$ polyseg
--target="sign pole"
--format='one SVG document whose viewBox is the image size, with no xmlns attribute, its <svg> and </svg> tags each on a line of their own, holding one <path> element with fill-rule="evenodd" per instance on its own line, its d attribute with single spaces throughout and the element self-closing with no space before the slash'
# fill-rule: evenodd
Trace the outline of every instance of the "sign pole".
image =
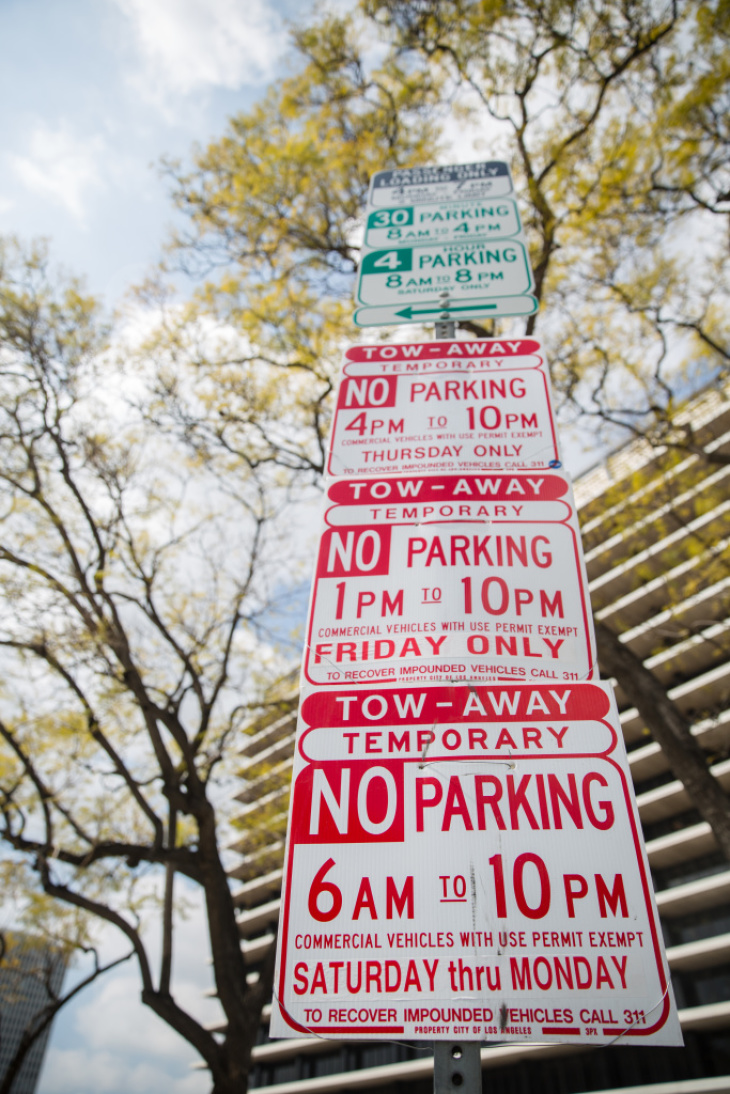
<svg viewBox="0 0 730 1094">
<path fill-rule="evenodd" d="M 434 1094 L 482 1094 L 480 1046 L 479 1042 L 448 1042 L 434 1041 L 434 1077 L 433 1088 Z M 453 341 L 456 335 L 456 321 L 449 319 L 449 313 L 445 311 L 435 325 L 435 340 L 440 341 Z M 443 301 L 445 307 L 448 303 L 448 296 Z"/>
<path fill-rule="evenodd" d="M 480 1043 L 471 1041 L 465 1042 L 434 1042 L 434 1094 L 482 1094 L 481 1075 Z"/>
<path fill-rule="evenodd" d="M 438 341 L 453 340 L 455 337 L 455 332 L 456 324 L 454 320 L 442 319 L 435 323 L 435 339 Z M 442 313 L 446 315 L 449 313 Z"/>
<path fill-rule="evenodd" d="M 451 341 L 455 339 L 456 333 L 456 321 L 449 318 L 449 310 L 444 310 L 435 325 L 435 341 Z M 449 297 L 448 293 L 440 293 L 440 302 L 444 309 L 448 308 L 449 302 Z"/>
</svg>

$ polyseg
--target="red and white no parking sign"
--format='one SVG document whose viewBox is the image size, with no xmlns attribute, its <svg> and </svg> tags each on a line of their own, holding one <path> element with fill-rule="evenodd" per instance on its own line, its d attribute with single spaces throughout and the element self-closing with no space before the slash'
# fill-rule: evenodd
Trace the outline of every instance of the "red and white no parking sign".
<svg viewBox="0 0 730 1094">
<path fill-rule="evenodd" d="M 303 672 L 309 682 L 325 686 L 382 681 L 400 682 L 452 680 L 575 681 L 592 679 L 596 673 L 592 626 L 578 527 L 569 479 L 558 471 L 448 476 L 401 476 L 379 479 L 346 479 L 331 483 L 312 594 Z"/>
<path fill-rule="evenodd" d="M 615 703 L 608 684 L 536 686 L 474 685 L 353 688 L 305 691 L 301 707 L 271 1031 L 275 1037 L 310 1033 L 331 1037 L 488 1040 L 609 1044 L 619 1038 L 632 1043 L 681 1044 Z"/>
</svg>

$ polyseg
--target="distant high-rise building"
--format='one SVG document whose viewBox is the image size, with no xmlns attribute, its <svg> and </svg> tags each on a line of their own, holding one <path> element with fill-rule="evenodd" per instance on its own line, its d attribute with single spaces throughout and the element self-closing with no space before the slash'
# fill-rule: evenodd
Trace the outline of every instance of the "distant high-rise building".
<svg viewBox="0 0 730 1094">
<path fill-rule="evenodd" d="M 682 419 L 684 447 L 654 448 L 640 441 L 626 446 L 575 482 L 594 617 L 606 623 L 655 675 L 692 724 L 692 732 L 705 753 L 709 770 L 724 790 L 730 790 L 730 389 L 710 388 L 689 403 Z M 526 1094 L 536 1090 L 575 1094 L 631 1088 L 631 1094 L 696 1094 L 700 1091 L 730 1091 L 730 864 L 723 858 L 710 827 L 693 808 L 680 779 L 619 687 L 617 697 L 686 1047 L 680 1048 L 560 1046 L 517 1044 L 484 1046 L 480 1058 L 490 1094 Z M 235 845 L 243 859 L 231 875 L 242 883 L 235 895 L 243 946 L 253 970 L 272 943 L 278 915 L 288 796 L 296 720 L 297 688 L 293 678 L 282 685 L 279 701 L 249 725 L 243 744 L 240 835 Z M 258 1094 L 344 1094 L 352 1090 L 390 1094 L 431 1094 L 433 1069 L 429 1043 L 334 1042 L 314 1038 L 268 1041 L 266 1011 L 251 1076 Z"/>
<path fill-rule="evenodd" d="M 6 937 L 7 948 L 0 966 L 0 1080 L 4 1079 L 25 1035 L 34 1030 L 47 1012 L 48 1007 L 61 991 L 66 965 L 65 956 L 51 947 L 43 940 L 19 934 Z M 12 1094 L 34 1094 L 37 1084 L 51 1027 L 50 1022 L 32 1043 L 16 1075 L 11 1088 Z"/>
</svg>

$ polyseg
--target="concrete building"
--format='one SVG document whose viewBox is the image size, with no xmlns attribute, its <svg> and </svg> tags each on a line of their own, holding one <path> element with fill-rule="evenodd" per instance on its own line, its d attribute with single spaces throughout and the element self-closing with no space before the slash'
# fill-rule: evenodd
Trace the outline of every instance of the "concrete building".
<svg viewBox="0 0 730 1094">
<path fill-rule="evenodd" d="M 4 1079 L 26 1032 L 34 1029 L 50 1001 L 61 992 L 66 963 L 63 955 L 53 951 L 45 942 L 20 935 L 5 938 L 7 947 L 0 969 L 0 1083 Z M 34 1094 L 37 1084 L 51 1027 L 50 1022 L 32 1044 L 13 1082 L 11 1089 L 12 1094 Z"/>
<path fill-rule="evenodd" d="M 688 406 L 683 420 L 696 454 L 685 449 L 654 449 L 637 442 L 622 449 L 575 482 L 594 615 L 614 630 L 665 685 L 672 699 L 688 716 L 714 777 L 730 791 L 730 401 L 730 391 L 707 390 Z M 690 806 L 684 788 L 619 687 L 617 695 L 685 1042 L 684 1049 L 529 1045 L 485 1046 L 481 1052 L 484 1081 L 495 1094 L 550 1090 L 573 1094 L 631 1088 L 632 1094 L 679 1094 L 730 1091 L 730 864 L 721 856 L 710 828 Z M 271 944 L 278 914 L 290 768 L 296 717 L 296 681 L 284 681 L 277 704 L 250 725 L 243 751 L 239 851 L 243 859 L 232 875 L 241 883 L 235 894 L 243 946 L 253 966 Z M 268 1042 L 265 1013 L 251 1085 L 265 1094 L 324 1094 L 328 1091 L 380 1090 L 383 1094 L 424 1094 L 432 1090 L 432 1056 L 429 1044 L 327 1042 L 315 1039 Z"/>
</svg>

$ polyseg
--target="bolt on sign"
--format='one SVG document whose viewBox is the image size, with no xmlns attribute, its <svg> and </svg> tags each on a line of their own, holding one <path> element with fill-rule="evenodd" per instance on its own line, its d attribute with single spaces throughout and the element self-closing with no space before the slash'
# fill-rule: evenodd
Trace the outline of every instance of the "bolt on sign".
<svg viewBox="0 0 730 1094">
<path fill-rule="evenodd" d="M 547 469 L 559 466 L 559 452 L 544 356 L 539 341 L 521 339 L 359 346 L 347 350 L 331 435 L 328 465 L 330 476 L 389 475 L 422 471 L 425 460 L 435 472 L 473 472 L 488 469 Z"/>
<path fill-rule="evenodd" d="M 309 683 L 334 686 L 349 682 L 467 680 L 558 681 L 591 679 L 597 674 L 593 632 L 578 526 L 569 478 L 558 471 L 347 479 L 332 482 L 327 489 L 326 527 L 321 537 L 310 608 L 303 672 Z"/>
<path fill-rule="evenodd" d="M 443 318 L 473 318 L 506 315 L 529 315 L 537 309 L 532 273 L 516 202 L 505 195 L 514 193 L 508 165 L 501 161 L 474 164 L 380 172 L 373 177 L 369 193 L 362 257 L 355 299 L 364 306 L 355 311 L 355 324 L 365 326 L 428 322 Z"/>
<path fill-rule="evenodd" d="M 679 1044 L 681 1039 L 617 713 L 610 684 L 555 684 L 518 685 L 454 685 L 304 690 L 300 709 L 271 1031 L 274 1036 L 316 1035 L 329 1037 L 613 1044 Z"/>
</svg>

